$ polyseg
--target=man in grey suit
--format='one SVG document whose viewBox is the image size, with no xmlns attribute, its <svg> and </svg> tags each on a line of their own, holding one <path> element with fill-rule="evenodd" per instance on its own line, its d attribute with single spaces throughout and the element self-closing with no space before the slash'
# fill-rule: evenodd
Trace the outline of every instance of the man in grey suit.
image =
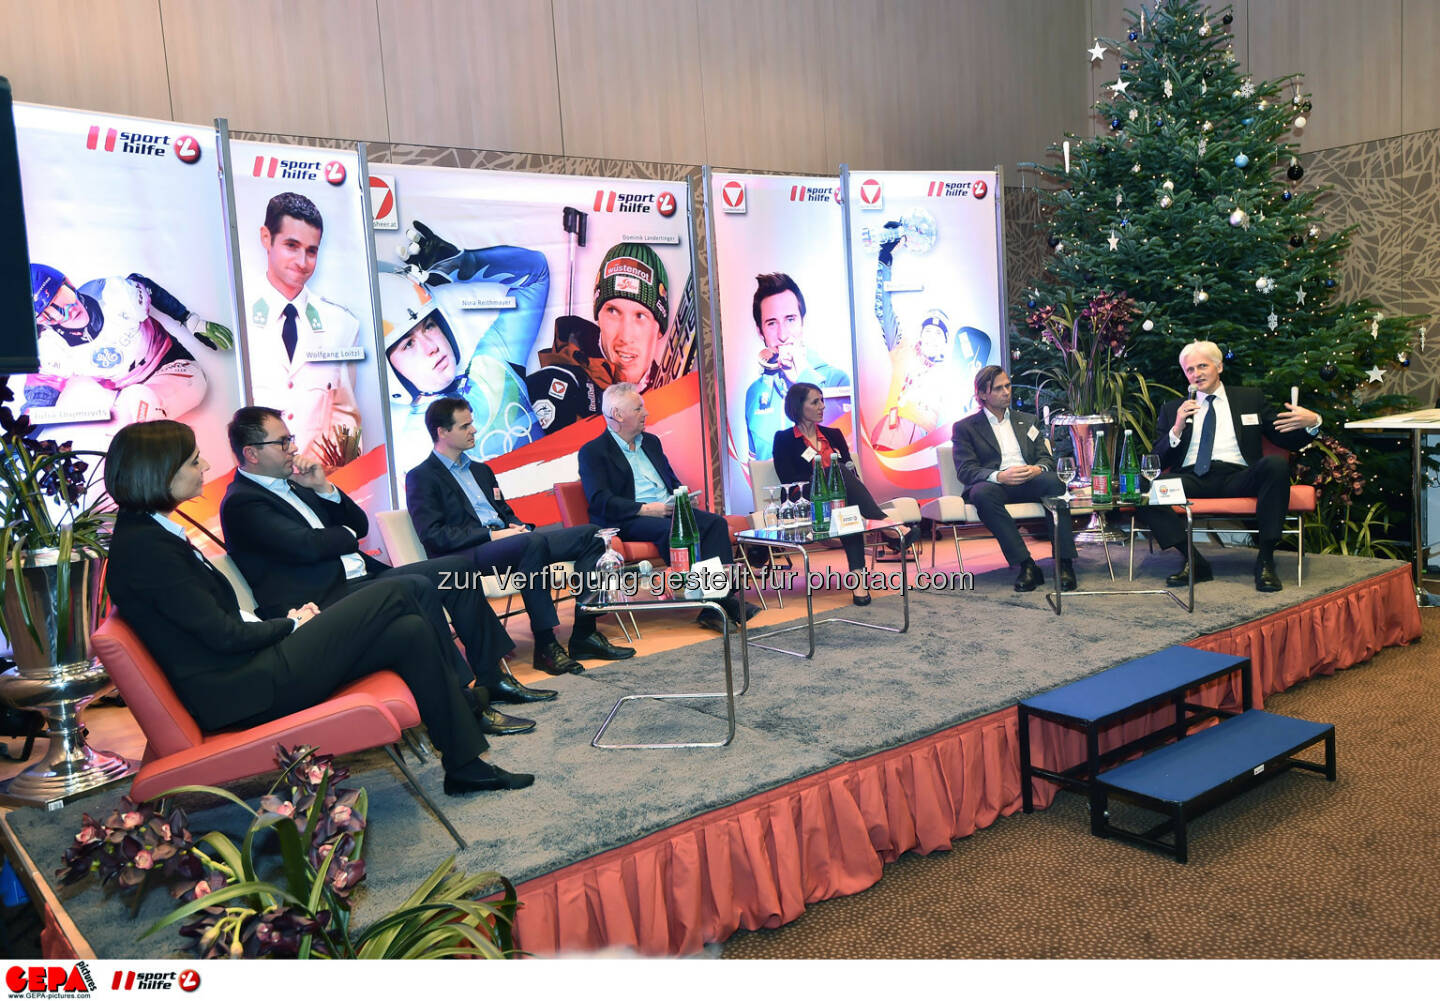
<svg viewBox="0 0 1440 1001">
<path fill-rule="evenodd" d="M 967 502 L 975 506 L 984 525 L 994 534 L 1010 567 L 1019 569 L 1015 591 L 1031 591 L 1044 582 L 1044 577 L 1032 558 L 1005 504 L 1036 501 L 1066 492 L 1055 473 L 1049 441 L 1032 416 L 1011 410 L 1012 382 L 1001 366 L 987 365 L 976 374 L 974 388 L 981 410 L 954 423 L 952 433 L 954 463 Z M 1058 568 L 1062 588 L 1067 591 L 1077 588 L 1073 564 L 1075 549 L 1070 518 L 1061 517 L 1056 549 L 1059 555 Z"/>
</svg>

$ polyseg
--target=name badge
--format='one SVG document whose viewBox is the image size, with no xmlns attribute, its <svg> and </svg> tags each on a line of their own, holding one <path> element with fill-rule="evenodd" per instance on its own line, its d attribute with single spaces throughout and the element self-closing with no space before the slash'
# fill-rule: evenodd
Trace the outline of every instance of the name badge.
<svg viewBox="0 0 1440 1001">
<path fill-rule="evenodd" d="M 1258 426 L 1261 422 L 1258 414 L 1252 413 L 1241 414 L 1242 424 L 1246 426 Z"/>
<path fill-rule="evenodd" d="M 808 462 L 813 462 L 818 457 L 818 453 L 813 448 L 807 447 L 802 454 L 803 459 Z"/>
<path fill-rule="evenodd" d="M 1148 497 L 1149 503 L 1159 505 L 1170 505 L 1183 504 L 1186 500 L 1182 479 L 1172 477 L 1156 479 L 1152 484 Z"/>
<path fill-rule="evenodd" d="M 714 557 L 695 563 L 693 570 L 698 576 L 697 582 L 700 590 L 704 597 L 710 599 L 723 598 L 729 594 L 731 583 L 730 575 L 717 557 Z"/>
<path fill-rule="evenodd" d="M 858 505 L 850 505 L 832 511 L 830 532 L 831 536 L 850 534 L 863 531 L 865 526 L 863 517 L 860 512 Z"/>
<path fill-rule="evenodd" d="M 1033 425 L 1028 428 L 1027 436 L 1029 440 L 1033 441 L 1039 436 L 1038 428 Z"/>
</svg>

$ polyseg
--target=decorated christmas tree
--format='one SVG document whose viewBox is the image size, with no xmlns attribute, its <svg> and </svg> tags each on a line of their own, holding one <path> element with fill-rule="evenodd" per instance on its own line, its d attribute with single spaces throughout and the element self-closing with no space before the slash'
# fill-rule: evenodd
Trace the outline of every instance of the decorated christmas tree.
<svg viewBox="0 0 1440 1001">
<path fill-rule="evenodd" d="M 1386 315 L 1370 301 L 1342 299 L 1336 284 L 1349 233 L 1328 230 L 1315 204 L 1322 190 L 1308 183 L 1293 137 L 1313 110 L 1297 76 L 1259 82 L 1238 69 L 1230 37 L 1231 9 L 1211 10 L 1192 0 L 1159 0 L 1133 13 L 1125 39 L 1096 39 L 1090 58 L 1099 61 L 1109 48 L 1119 52 L 1119 76 L 1105 85 L 1096 112 L 1104 127 L 1092 138 L 1075 137 L 1051 146 L 1052 162 L 1042 169 L 1053 183 L 1042 196 L 1050 220 L 1052 253 L 1017 322 L 1015 371 L 1054 366 L 1064 341 L 1053 336 L 1058 315 L 1078 315 L 1099 296 L 1126 296 L 1134 303 L 1126 328 L 1109 342 L 1118 362 L 1154 383 L 1184 388 L 1176 356 L 1185 342 L 1213 339 L 1224 353 L 1226 381 L 1263 387 L 1276 404 L 1290 399 L 1290 386 L 1299 387 L 1301 403 L 1322 412 L 1332 433 L 1347 419 L 1406 401 L 1387 392 L 1386 377 L 1406 361 L 1417 317 Z"/>
</svg>

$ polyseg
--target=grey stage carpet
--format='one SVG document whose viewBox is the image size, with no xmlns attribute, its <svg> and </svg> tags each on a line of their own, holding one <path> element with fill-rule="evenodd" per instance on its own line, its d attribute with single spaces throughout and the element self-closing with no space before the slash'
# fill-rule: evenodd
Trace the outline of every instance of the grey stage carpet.
<svg viewBox="0 0 1440 1001">
<path fill-rule="evenodd" d="M 1243 623 L 1392 569 L 1393 561 L 1310 556 L 1304 588 L 1294 586 L 1294 556 L 1280 555 L 1285 591 L 1265 596 L 1252 589 L 1253 550 L 1207 550 L 1218 579 L 1198 587 L 1198 610 L 1189 616 L 1164 596 L 1067 598 L 1064 617 L 1055 616 L 1040 593 L 1015 594 L 1009 570 L 979 576 L 972 592 L 911 592 L 911 631 L 900 635 L 836 623 L 820 625 L 814 661 L 751 649 L 751 692 L 736 701 L 739 725 L 734 743 L 725 749 L 596 750 L 589 741 L 618 696 L 639 692 L 716 691 L 723 685 L 719 639 L 554 680 L 558 701 L 534 707 L 535 734 L 497 739 L 489 758 L 507 769 L 536 773 L 531 789 L 451 799 L 443 795 L 437 762 L 418 765 L 416 772 L 471 844 L 459 862 L 470 871 L 499 870 L 518 883 L 820 770 L 909 742 L 1131 658 Z M 362 925 L 395 905 L 455 847 L 379 751 L 350 758 L 350 786 L 365 786 L 371 801 L 366 878 L 355 919 Z M 90 887 L 62 891 L 66 907 L 101 957 L 148 957 L 175 954 L 180 940 L 168 930 L 137 944 L 136 934 L 170 908 L 166 893 L 152 890 L 132 923 L 125 903 Z M 631 702 L 606 735 L 615 742 L 721 739 L 725 732 L 723 700 L 704 702 Z M 51 814 L 17 810 L 9 820 L 40 869 L 54 870 L 84 811 L 107 813 L 118 794 L 87 798 Z M 1082 587 L 1154 588 L 1176 561 L 1168 552 L 1138 565 L 1136 582 L 1109 584 L 1103 560 L 1084 558 L 1077 564 Z M 845 607 L 847 617 L 898 624 L 899 596 L 884 595 L 865 609 Z M 236 808 L 204 807 L 193 817 L 195 830 L 237 826 Z M 780 645 L 803 646 L 803 631 L 781 636 Z M 246 784 L 241 794 L 264 792 L 264 782 Z"/>
</svg>

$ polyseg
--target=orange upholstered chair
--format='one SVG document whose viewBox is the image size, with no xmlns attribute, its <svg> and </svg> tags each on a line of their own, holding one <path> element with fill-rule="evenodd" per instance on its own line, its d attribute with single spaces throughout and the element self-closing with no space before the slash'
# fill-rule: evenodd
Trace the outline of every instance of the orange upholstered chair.
<svg viewBox="0 0 1440 1001">
<path fill-rule="evenodd" d="M 563 526 L 572 527 L 589 523 L 588 503 L 585 497 L 581 480 L 556 483 L 553 489 Z M 648 542 L 626 542 L 616 537 L 611 543 L 628 563 L 636 563 L 647 559 L 657 566 L 667 561 L 659 548 Z"/>
<path fill-rule="evenodd" d="M 1297 586 L 1303 586 L 1303 516 L 1316 510 L 1316 489 L 1311 485 L 1291 484 L 1285 525 L 1290 526 L 1282 530 L 1282 535 L 1295 535 L 1297 542 Z M 1196 498 L 1191 501 L 1192 518 L 1197 524 L 1230 519 L 1251 519 L 1255 517 L 1257 501 L 1252 497 L 1234 497 L 1230 498 Z M 1262 444 L 1264 455 L 1289 455 L 1287 451 L 1273 444 L 1267 439 Z M 1133 534 L 1136 530 L 1132 522 L 1131 559 L 1131 577 L 1133 580 L 1134 547 Z M 1183 508 L 1176 508 L 1177 513 L 1183 514 Z"/>
<path fill-rule="evenodd" d="M 113 612 L 92 635 L 93 646 L 148 741 L 141 766 L 132 782 L 131 795 L 136 800 L 152 799 L 171 788 L 193 784 L 218 785 L 274 770 L 274 746 L 313 745 L 324 753 L 337 755 L 383 746 L 408 782 L 462 848 L 467 845 L 445 815 L 424 791 L 397 752 L 402 731 L 421 723 L 411 691 L 397 674 L 382 670 L 352 683 L 318 705 L 249 729 L 204 734 L 181 702 L 162 670 L 127 624 Z"/>
</svg>

